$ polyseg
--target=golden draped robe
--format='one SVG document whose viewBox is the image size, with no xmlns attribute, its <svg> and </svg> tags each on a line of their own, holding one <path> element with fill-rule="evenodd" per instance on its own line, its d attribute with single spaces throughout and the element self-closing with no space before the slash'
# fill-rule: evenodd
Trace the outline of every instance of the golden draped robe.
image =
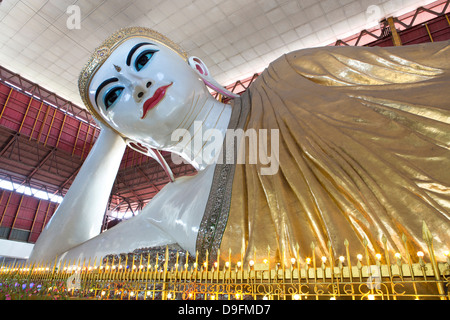
<svg viewBox="0 0 450 320">
<path fill-rule="evenodd" d="M 330 243 L 336 255 L 346 255 L 345 240 L 348 240 L 350 254 L 364 253 L 366 240 L 370 253 L 384 253 L 384 242 L 390 252 L 406 253 L 403 235 L 408 239 L 407 247 L 411 254 L 421 250 L 427 253 L 427 247 L 421 234 L 424 221 L 433 234 L 433 244 L 439 259 L 443 258 L 442 253 L 450 246 L 450 42 L 401 47 L 329 47 L 301 50 L 284 55 L 275 61 L 264 71 L 239 100 L 235 102 L 230 128 L 279 130 L 279 141 L 268 141 L 268 151 L 272 143 L 279 143 L 279 171 L 273 175 L 260 175 L 261 164 L 217 165 L 210 197 L 197 240 L 199 250 L 204 256 L 206 249 L 212 257 L 219 249 L 223 259 L 228 260 L 229 248 L 236 259 L 240 258 L 242 247 L 245 259 L 267 257 L 269 246 L 271 256 L 278 260 L 299 256 L 303 258 L 312 255 L 312 242 L 316 255 L 328 255 Z"/>
</svg>

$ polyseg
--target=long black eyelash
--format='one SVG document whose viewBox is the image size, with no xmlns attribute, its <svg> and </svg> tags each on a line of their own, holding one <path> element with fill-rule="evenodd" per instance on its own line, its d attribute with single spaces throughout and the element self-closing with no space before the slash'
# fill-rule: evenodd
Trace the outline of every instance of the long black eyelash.
<svg viewBox="0 0 450 320">
<path fill-rule="evenodd" d="M 118 89 L 122 90 L 121 93 L 123 92 L 124 88 L 125 87 L 116 87 L 112 89 L 105 95 L 104 100 L 105 109 L 107 110 L 112 106 L 107 106 L 106 101 L 106 97 L 108 96 L 109 92 L 111 92 L 113 90 L 120 90 Z M 113 105 L 115 102 L 114 100 Z M 120 98 L 120 95 L 119 96 Z"/>
<path fill-rule="evenodd" d="M 147 49 L 149 50 L 146 50 L 140 53 L 135 60 L 134 65 L 134 66 L 137 71 L 137 63 L 142 56 L 144 54 L 145 54 L 149 53 L 154 54 L 160 50 Z"/>
<path fill-rule="evenodd" d="M 113 82 L 117 82 L 120 80 L 117 78 L 112 78 L 105 81 L 97 88 L 95 96 L 95 101 L 97 104 L 97 99 L 99 94 L 105 86 Z"/>
<path fill-rule="evenodd" d="M 127 57 L 126 62 L 126 63 L 129 67 L 131 63 L 131 58 L 133 54 L 134 54 L 137 49 L 144 45 L 153 45 L 153 43 L 145 42 L 144 43 L 140 43 L 134 46 L 130 51 Z"/>
</svg>

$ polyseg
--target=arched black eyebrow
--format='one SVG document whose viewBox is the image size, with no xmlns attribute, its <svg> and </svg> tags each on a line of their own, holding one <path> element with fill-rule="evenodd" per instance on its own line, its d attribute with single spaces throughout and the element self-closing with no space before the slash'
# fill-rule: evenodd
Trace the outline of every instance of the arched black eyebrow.
<svg viewBox="0 0 450 320">
<path fill-rule="evenodd" d="M 107 85 L 111 83 L 119 81 L 119 79 L 117 78 L 111 78 L 106 80 L 100 84 L 96 91 L 95 98 L 95 102 L 97 105 L 98 106 L 97 102 L 97 98 L 102 89 Z"/>
<path fill-rule="evenodd" d="M 132 49 L 131 49 L 127 57 L 126 62 L 126 63 L 129 67 L 131 63 L 132 54 L 133 55 L 137 49 L 144 45 L 154 45 L 153 43 L 145 42 L 135 45 Z"/>
</svg>

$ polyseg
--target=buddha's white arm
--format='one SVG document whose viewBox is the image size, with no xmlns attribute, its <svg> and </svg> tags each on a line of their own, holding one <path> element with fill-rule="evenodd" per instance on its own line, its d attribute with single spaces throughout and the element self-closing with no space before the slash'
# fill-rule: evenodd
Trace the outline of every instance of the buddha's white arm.
<svg viewBox="0 0 450 320">
<path fill-rule="evenodd" d="M 114 182 L 125 150 L 126 144 L 120 136 L 109 128 L 102 127 L 99 137 L 85 161 L 62 202 L 41 234 L 36 243 L 30 257 L 30 261 L 45 261 L 52 262 L 56 256 L 94 237 L 100 233 L 102 223 L 111 190 Z"/>
</svg>

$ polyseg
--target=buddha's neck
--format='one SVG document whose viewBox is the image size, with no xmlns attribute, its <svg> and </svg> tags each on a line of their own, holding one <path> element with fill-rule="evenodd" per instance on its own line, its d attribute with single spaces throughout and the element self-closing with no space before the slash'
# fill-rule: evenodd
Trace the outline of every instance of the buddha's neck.
<svg viewBox="0 0 450 320">
<path fill-rule="evenodd" d="M 171 151 L 179 155 L 198 170 L 203 170 L 209 165 L 214 163 L 216 158 L 220 152 L 225 136 L 231 116 L 231 106 L 226 104 L 221 103 L 209 95 L 202 96 L 196 100 L 197 105 L 193 113 L 189 118 L 184 129 L 179 130 L 176 134 L 178 141 Z"/>
</svg>

